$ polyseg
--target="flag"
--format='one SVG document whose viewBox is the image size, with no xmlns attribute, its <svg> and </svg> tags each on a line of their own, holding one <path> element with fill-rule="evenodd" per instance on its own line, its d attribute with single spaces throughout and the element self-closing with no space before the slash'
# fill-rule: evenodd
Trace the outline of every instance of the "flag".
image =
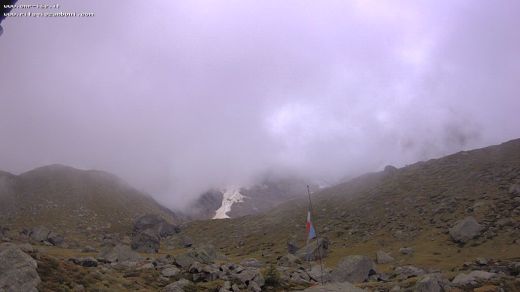
<svg viewBox="0 0 520 292">
<path fill-rule="evenodd" d="M 316 233 L 313 225 L 311 221 L 311 213 L 309 209 L 308 212 L 308 213 L 306 225 L 306 230 L 308 235 L 307 240 L 310 240 L 315 238 L 316 237 Z"/>
</svg>

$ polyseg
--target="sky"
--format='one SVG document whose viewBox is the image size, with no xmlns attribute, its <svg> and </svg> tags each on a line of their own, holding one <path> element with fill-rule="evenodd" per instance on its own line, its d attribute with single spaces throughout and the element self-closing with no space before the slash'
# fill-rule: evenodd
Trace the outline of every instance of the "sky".
<svg viewBox="0 0 520 292">
<path fill-rule="evenodd" d="M 84 169 L 99 169 L 112 172 L 171 207 L 181 207 L 208 188 L 251 184 L 264 173 L 297 174 L 316 181 L 331 182 L 368 171 L 379 171 L 386 165 L 401 166 L 459 151 L 501 143 L 520 136 L 520 0 L 397 1 L 354 0 L 346 1 L 267 0 L 185 1 L 78 1 L 62 1 L 57 12 L 94 12 L 94 17 L 9 17 L 2 24 L 4 31 L 0 42 L 0 169 L 17 174 L 39 166 L 58 163 Z M 54 10 L 31 9 L 25 11 L 50 12 Z M 21 0 L 17 4 L 34 4 Z"/>
</svg>

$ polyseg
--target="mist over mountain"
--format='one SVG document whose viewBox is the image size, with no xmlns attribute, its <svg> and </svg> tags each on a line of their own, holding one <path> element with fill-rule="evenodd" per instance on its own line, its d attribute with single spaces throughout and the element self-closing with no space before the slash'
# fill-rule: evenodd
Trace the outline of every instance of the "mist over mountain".
<svg viewBox="0 0 520 292">
<path fill-rule="evenodd" d="M 253 184 L 258 175 L 272 169 L 324 181 L 332 181 L 380 169 L 389 164 L 400 166 L 453 152 L 497 143 L 520 136 L 519 62 L 520 36 L 515 28 L 520 27 L 519 1 L 365 1 L 295 2 L 265 1 L 217 3 L 198 1 L 126 1 L 125 5 L 97 1 L 68 1 L 62 5 L 63 10 L 96 12 L 94 18 L 8 18 L 2 24 L 5 32 L 0 40 L 0 67 L 4 68 L 0 81 L 0 164 L 3 170 L 18 174 L 40 166 L 59 163 L 82 169 L 102 169 L 116 174 L 168 206 L 183 208 L 208 189 Z"/>
</svg>

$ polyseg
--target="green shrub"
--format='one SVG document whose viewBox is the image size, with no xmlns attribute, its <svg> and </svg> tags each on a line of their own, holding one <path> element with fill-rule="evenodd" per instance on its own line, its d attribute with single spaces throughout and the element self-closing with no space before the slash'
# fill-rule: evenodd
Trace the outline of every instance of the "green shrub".
<svg viewBox="0 0 520 292">
<path fill-rule="evenodd" d="M 280 285 L 280 275 L 274 264 L 271 264 L 267 269 L 265 272 L 264 276 L 265 280 L 265 284 L 266 286 L 277 287 Z"/>
</svg>

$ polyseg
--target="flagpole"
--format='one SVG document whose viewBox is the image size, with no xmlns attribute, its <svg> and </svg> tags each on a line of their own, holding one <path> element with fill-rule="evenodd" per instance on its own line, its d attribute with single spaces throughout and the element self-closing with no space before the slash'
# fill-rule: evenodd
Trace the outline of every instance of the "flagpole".
<svg viewBox="0 0 520 292">
<path fill-rule="evenodd" d="M 318 251 L 319 260 L 320 264 L 321 278 L 321 282 L 322 286 L 324 285 L 323 278 L 323 270 L 322 255 L 321 250 L 318 233 L 316 230 L 316 226 L 314 226 L 314 230 L 316 235 L 316 244 Z M 308 184 L 307 187 L 309 202 L 309 211 L 311 214 L 312 217 L 312 204 L 311 199 L 310 188 Z M 309 258 L 309 266 L 310 264 L 310 256 Z M 311 268 L 312 271 L 312 265 L 310 268 Z"/>
</svg>

